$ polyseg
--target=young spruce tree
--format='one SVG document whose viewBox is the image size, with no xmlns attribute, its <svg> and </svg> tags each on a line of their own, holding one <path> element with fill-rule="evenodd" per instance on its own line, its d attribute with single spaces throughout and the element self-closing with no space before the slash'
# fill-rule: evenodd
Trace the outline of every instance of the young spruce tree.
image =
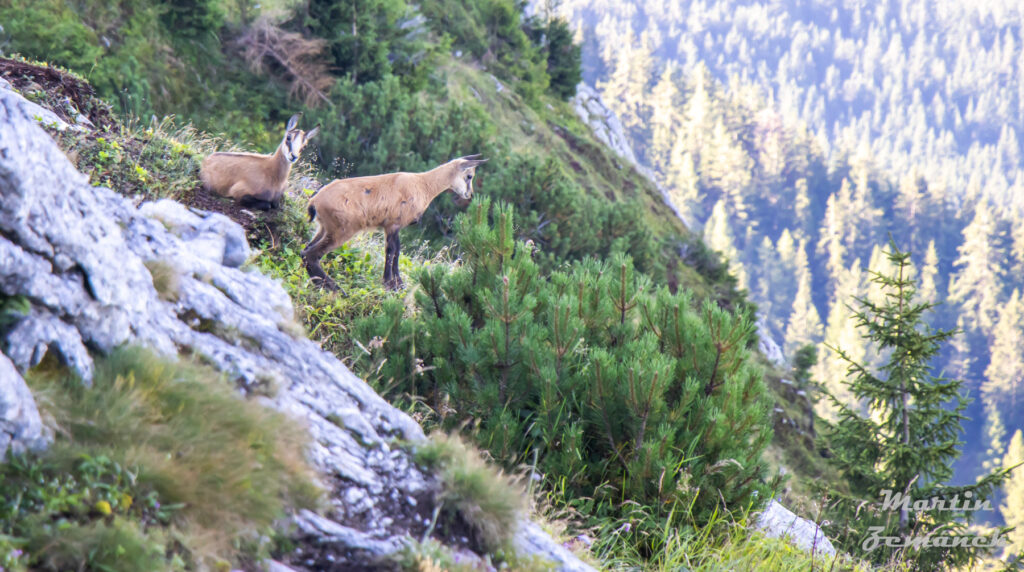
<svg viewBox="0 0 1024 572">
<path fill-rule="evenodd" d="M 910 253 L 901 252 L 892 241 L 886 255 L 891 264 L 892 274 L 872 272 L 872 281 L 880 287 L 883 298 L 875 303 L 866 297 L 856 298 L 861 308 L 853 315 L 866 338 L 875 343 L 886 360 L 876 372 L 850 358 L 843 350 L 833 348 L 848 365 L 847 385 L 867 410 L 850 406 L 832 397 L 833 404 L 838 410 L 838 422 L 826 425 L 834 462 L 848 480 L 850 492 L 835 499 L 830 520 L 840 529 L 832 531 L 845 550 L 858 552 L 875 563 L 903 560 L 919 570 L 933 570 L 971 565 L 987 551 L 971 546 L 975 538 L 966 530 L 975 509 L 988 499 L 1009 474 L 1005 470 L 985 475 L 972 485 L 950 486 L 942 484 L 952 476 L 952 462 L 957 458 L 967 398 L 961 394 L 962 381 L 933 376 L 930 368 L 942 345 L 956 332 L 932 329 L 922 318 L 935 304 L 915 301 L 916 283 L 910 276 Z M 977 542 L 989 547 L 1006 532 L 1002 529 Z"/>
</svg>

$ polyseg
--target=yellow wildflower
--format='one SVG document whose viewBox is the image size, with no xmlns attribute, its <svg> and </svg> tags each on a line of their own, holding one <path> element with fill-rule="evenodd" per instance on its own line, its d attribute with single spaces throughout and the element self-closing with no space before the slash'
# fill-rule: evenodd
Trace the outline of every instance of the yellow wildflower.
<svg viewBox="0 0 1024 572">
<path fill-rule="evenodd" d="M 93 506 L 97 511 L 104 515 L 109 515 L 113 512 L 110 503 L 107 501 L 99 501 Z"/>
</svg>

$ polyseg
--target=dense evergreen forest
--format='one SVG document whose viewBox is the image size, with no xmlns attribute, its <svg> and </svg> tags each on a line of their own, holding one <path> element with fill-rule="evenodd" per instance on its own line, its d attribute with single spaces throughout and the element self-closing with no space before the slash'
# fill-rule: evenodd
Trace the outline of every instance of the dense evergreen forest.
<svg viewBox="0 0 1024 572">
<path fill-rule="evenodd" d="M 883 359 L 854 328 L 850 298 L 876 295 L 865 271 L 886 266 L 880 250 L 890 235 L 913 254 L 914 268 L 922 280 L 921 299 L 946 302 L 937 310 L 936 325 L 963 330 L 932 366 L 949 376 L 964 378 L 973 398 L 958 481 L 972 481 L 982 466 L 996 466 L 1013 434 L 1024 427 L 1024 365 L 1021 290 L 1024 285 L 1024 220 L 1020 144 L 1024 99 L 1024 52 L 1021 48 L 1024 14 L 1019 3 L 934 1 L 830 2 L 657 1 L 591 2 L 567 0 L 559 6 L 583 39 L 585 76 L 620 114 L 643 162 L 654 168 L 681 208 L 701 223 L 708 245 L 723 254 L 789 356 L 804 343 L 820 345 L 815 378 L 834 392 L 845 393 L 846 366 L 830 346 L 876 363 Z"/>
<path fill-rule="evenodd" d="M 969 491 L 998 500 L 991 524 L 1021 524 L 1020 473 L 998 494 L 1002 467 L 1023 461 L 1024 395 L 1024 205 L 1018 138 L 1024 136 L 1024 13 L 1011 3 L 823 2 L 651 1 L 385 0 L 0 0 L 0 50 L 80 73 L 104 102 L 89 110 L 103 136 L 59 135 L 60 143 L 91 181 L 140 199 L 165 197 L 238 215 L 237 209 L 199 199 L 195 176 L 203 155 L 220 148 L 272 151 L 286 119 L 298 111 L 322 132 L 297 168 L 281 211 L 240 217 L 257 252 L 250 265 L 281 280 L 296 303 L 305 331 L 427 428 L 463 432 L 507 471 L 523 474 L 553 520 L 594 540 L 590 557 L 613 570 L 815 569 L 823 560 L 749 534 L 747 517 L 775 495 L 822 522 L 846 556 L 826 564 L 849 571 L 876 564 L 897 570 L 975 563 L 981 554 L 945 550 L 859 553 L 869 520 L 900 534 L 941 521 L 964 533 L 972 515 L 933 515 L 902 522 L 857 512 L 884 488 L 902 487 L 913 470 L 925 475 L 914 497 Z M 466 210 L 442 196 L 403 235 L 402 270 L 411 288 L 396 295 L 380 287 L 382 240 L 364 236 L 324 259 L 347 296 L 321 291 L 309 283 L 299 253 L 315 228 L 306 220 L 305 199 L 331 178 L 425 169 L 473 152 L 491 158 L 477 173 L 477 201 Z M 580 80 L 593 84 L 620 118 L 639 157 L 693 226 L 676 217 L 656 185 L 598 141 L 570 104 Z M 908 403 L 867 403 L 896 386 L 865 372 L 895 371 L 921 383 Z M 886 440 L 884 427 L 912 410 L 926 435 Z M 788 362 L 774 365 L 757 352 L 758 328 L 783 346 Z M 894 342 L 870 330 L 878 322 L 922 334 Z M 29 98 L 52 105 L 45 90 L 18 80 Z M 813 401 L 815 382 L 838 398 Z"/>
</svg>

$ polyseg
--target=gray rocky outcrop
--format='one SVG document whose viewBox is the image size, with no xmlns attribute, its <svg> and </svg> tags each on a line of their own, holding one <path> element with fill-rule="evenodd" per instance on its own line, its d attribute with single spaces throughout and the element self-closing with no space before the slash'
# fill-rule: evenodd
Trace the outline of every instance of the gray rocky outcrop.
<svg viewBox="0 0 1024 572">
<path fill-rule="evenodd" d="M 595 89 L 582 82 L 577 87 L 577 91 L 571 102 L 577 116 L 589 126 L 597 139 L 606 145 L 627 162 L 657 188 L 666 204 L 687 228 L 692 228 L 689 221 L 673 202 L 666 188 L 659 183 L 653 170 L 641 163 L 633 150 L 622 124 L 616 113 L 608 107 Z"/>
<path fill-rule="evenodd" d="M 616 113 L 609 108 L 595 89 L 584 83 L 580 83 L 577 87 L 576 95 L 572 98 L 571 103 L 578 117 L 588 124 L 596 137 L 618 155 L 633 166 L 638 167 L 640 163 L 634 152 L 621 122 Z"/>
<path fill-rule="evenodd" d="M 223 214 L 207 212 L 189 208 L 173 200 L 162 199 L 140 205 L 138 213 L 162 222 L 167 229 L 190 245 L 198 256 L 215 263 L 234 268 L 242 266 L 252 253 L 243 229 Z"/>
<path fill-rule="evenodd" d="M 0 297 L 28 299 L 30 312 L 0 339 L 5 355 L 0 355 L 0 449 L 41 448 L 49 438 L 21 375 L 50 351 L 88 382 L 92 374 L 91 352 L 107 352 L 122 344 L 142 345 L 169 356 L 190 352 L 230 375 L 242 389 L 256 386 L 277 388 L 264 402 L 299 419 L 311 433 L 310 459 L 330 493 L 331 505 L 323 514 L 303 512 L 293 520 L 304 550 L 283 564 L 297 570 L 357 569 L 401 547 L 410 537 L 420 538 L 429 528 L 437 485 L 436 477 L 419 470 L 406 450 L 391 445 L 397 440 L 424 440 L 422 429 L 410 417 L 392 407 L 334 357 L 303 337 L 296 337 L 292 304 L 282 285 L 262 275 L 236 268 L 249 254 L 240 228 L 222 217 L 190 211 L 175 203 L 161 202 L 136 208 L 131 201 L 106 188 L 91 186 L 85 176 L 77 172 L 48 134 L 35 123 L 38 112 L 12 91 L 0 89 Z M 515 541 L 522 551 L 554 561 L 561 570 L 591 570 L 530 522 L 523 522 Z M 155 266 L 175 279 L 153 281 Z"/>
<path fill-rule="evenodd" d="M 786 363 L 786 359 L 782 349 L 775 340 L 764 316 L 758 313 L 756 325 L 759 339 L 758 348 L 765 357 L 772 363 L 780 366 Z"/>
<path fill-rule="evenodd" d="M 805 551 L 832 557 L 836 556 L 836 551 L 832 544 L 816 523 L 798 516 L 780 503 L 773 499 L 768 504 L 758 518 L 755 524 L 755 529 L 772 538 L 785 538 L 795 546 Z"/>
<path fill-rule="evenodd" d="M 10 108 L 16 108 L 23 116 L 31 118 L 44 125 L 62 131 L 69 129 L 76 131 L 86 131 L 91 124 L 88 119 L 83 116 L 68 102 L 69 108 L 74 111 L 73 115 L 79 120 L 77 124 L 69 124 L 53 111 L 43 106 L 28 100 L 17 93 L 6 79 L 0 78 L 0 90 L 4 95 L 4 105 Z"/>
<path fill-rule="evenodd" d="M 9 450 L 19 454 L 27 450 L 38 450 L 46 447 L 52 439 L 52 434 L 43 425 L 35 402 L 29 389 L 12 362 L 4 355 L 0 353 L 0 455 L 5 455 Z"/>
</svg>

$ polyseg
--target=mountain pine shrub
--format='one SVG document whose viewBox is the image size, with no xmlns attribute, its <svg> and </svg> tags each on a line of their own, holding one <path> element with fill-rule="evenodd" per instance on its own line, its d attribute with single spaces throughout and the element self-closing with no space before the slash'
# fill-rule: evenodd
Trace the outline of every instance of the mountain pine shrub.
<svg viewBox="0 0 1024 572">
<path fill-rule="evenodd" d="M 644 551 L 657 550 L 664 526 L 682 523 L 682 514 L 700 522 L 721 509 L 756 504 L 770 489 L 761 453 L 771 438 L 770 397 L 750 351 L 755 329 L 748 316 L 729 313 L 709 302 L 695 307 L 689 295 L 653 287 L 625 255 L 615 255 L 607 262 L 589 259 L 546 273 L 540 270 L 532 245 L 514 239 L 512 207 L 482 199 L 456 220 L 456 236 L 461 252 L 461 265 L 426 267 L 414 276 L 419 285 L 411 311 L 399 300 L 386 300 L 380 313 L 353 324 L 353 332 L 367 350 L 355 365 L 392 401 L 426 402 L 445 429 L 468 426 L 479 444 L 510 469 L 529 462 L 550 484 L 562 480 L 566 502 L 595 518 L 627 520 L 630 538 Z"/>
</svg>

